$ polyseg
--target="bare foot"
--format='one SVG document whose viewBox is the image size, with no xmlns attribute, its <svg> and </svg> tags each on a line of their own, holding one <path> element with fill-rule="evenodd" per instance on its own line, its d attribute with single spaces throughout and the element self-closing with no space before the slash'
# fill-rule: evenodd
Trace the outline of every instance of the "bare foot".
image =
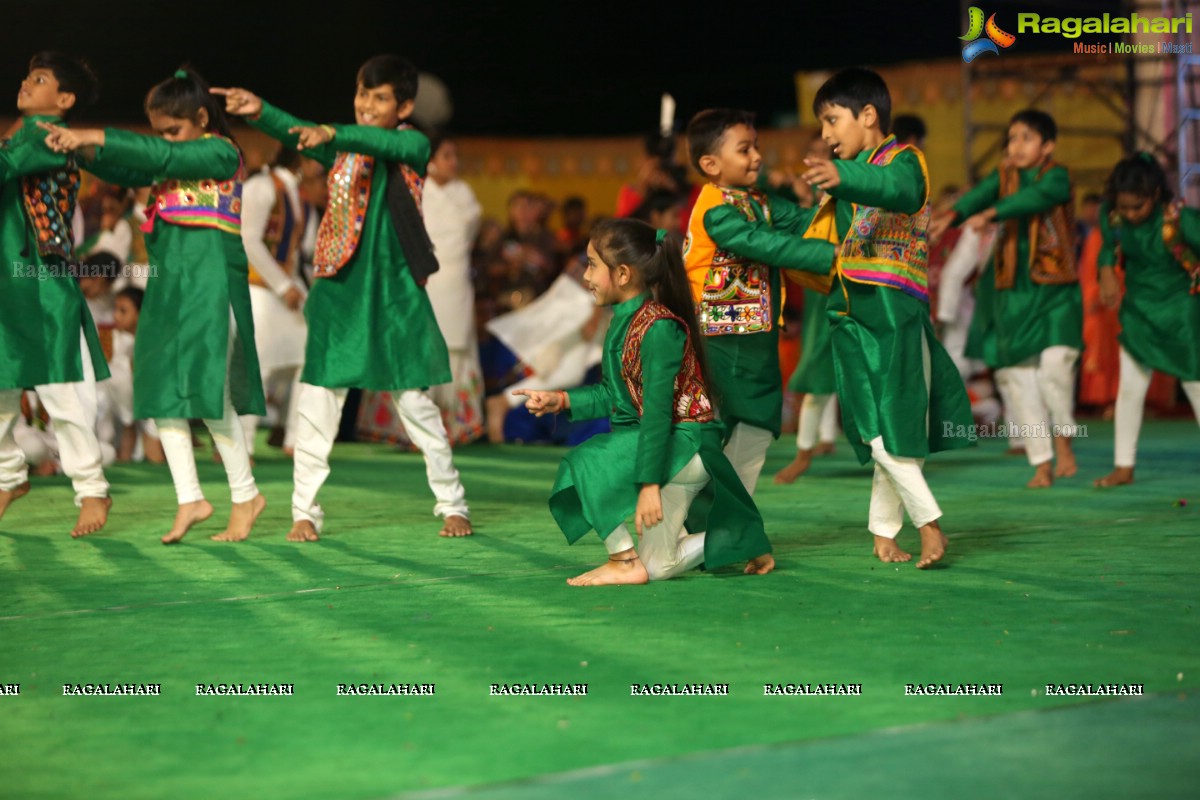
<svg viewBox="0 0 1200 800">
<path fill-rule="evenodd" d="M 907 562 L 911 560 L 912 556 L 899 548 L 894 539 L 876 535 L 874 538 L 874 553 L 883 563 L 894 563 Z"/>
<path fill-rule="evenodd" d="M 921 555 L 916 565 L 917 569 L 924 569 L 941 560 L 948 546 L 948 541 L 941 530 L 939 524 L 935 521 L 920 528 L 921 542 Z"/>
<path fill-rule="evenodd" d="M 287 535 L 286 540 L 294 542 L 305 542 L 318 541 L 319 537 L 314 524 L 308 520 L 299 520 L 294 522 L 293 526 Z"/>
<path fill-rule="evenodd" d="M 649 575 L 637 555 L 619 560 L 611 558 L 603 565 L 573 578 L 567 579 L 568 584 L 574 586 L 628 585 L 645 584 L 649 582 Z"/>
<path fill-rule="evenodd" d="M 450 515 L 445 518 L 443 527 L 439 534 L 440 536 L 453 538 L 469 536 L 473 534 L 472 528 L 468 519 L 461 515 Z"/>
<path fill-rule="evenodd" d="M 7 509 L 13 502 L 29 493 L 30 489 L 30 483 L 26 481 L 11 490 L 0 490 L 0 518 L 3 517 Z"/>
<path fill-rule="evenodd" d="M 1027 488 L 1048 488 L 1052 486 L 1054 481 L 1052 470 L 1052 463 L 1048 461 L 1036 466 L 1033 478 L 1026 484 Z"/>
<path fill-rule="evenodd" d="M 1133 484 L 1134 480 L 1134 467 L 1115 467 L 1113 471 L 1108 475 L 1094 481 L 1094 486 L 1098 488 L 1108 488 L 1123 485 Z"/>
<path fill-rule="evenodd" d="M 249 501 L 232 504 L 230 518 L 225 532 L 209 537 L 216 541 L 234 542 L 246 539 L 256 520 L 266 506 L 265 498 L 259 494 Z"/>
<path fill-rule="evenodd" d="M 796 456 L 793 461 L 774 475 L 774 484 L 790 484 L 804 474 L 810 466 L 815 450 L 798 450 Z"/>
<path fill-rule="evenodd" d="M 775 567 L 775 562 L 773 558 L 770 554 L 765 554 L 749 561 L 744 570 L 744 574 L 764 575 L 772 571 Z"/>
<path fill-rule="evenodd" d="M 1026 449 L 1022 446 L 1010 446 L 1005 452 L 1005 456 L 1026 456 Z"/>
<path fill-rule="evenodd" d="M 78 538 L 99 531 L 106 524 L 109 510 L 112 505 L 111 497 L 86 497 L 81 500 L 80 513 L 75 526 L 71 532 L 72 537 Z"/>
<path fill-rule="evenodd" d="M 1056 453 L 1056 462 L 1055 477 L 1072 477 L 1077 474 L 1077 463 L 1073 450 L 1071 437 L 1056 436 L 1054 440 Z"/>
<path fill-rule="evenodd" d="M 836 451 L 836 446 L 834 442 L 823 442 L 817 444 L 813 451 L 813 456 L 825 456 L 834 454 Z"/>
<path fill-rule="evenodd" d="M 192 526 L 210 518 L 214 509 L 206 499 L 194 502 L 186 503 L 178 505 L 177 515 L 174 524 L 169 532 L 161 538 L 162 544 L 172 544 L 181 541 Z"/>
</svg>

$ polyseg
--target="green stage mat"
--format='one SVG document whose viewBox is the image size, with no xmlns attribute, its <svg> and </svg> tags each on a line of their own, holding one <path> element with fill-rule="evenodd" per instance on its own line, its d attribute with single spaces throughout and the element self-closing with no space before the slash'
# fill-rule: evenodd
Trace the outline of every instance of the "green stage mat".
<svg viewBox="0 0 1200 800">
<path fill-rule="evenodd" d="M 545 503 L 561 449 L 472 446 L 457 453 L 478 535 L 464 540 L 440 539 L 420 457 L 375 445 L 338 445 L 325 493 L 326 533 L 318 544 L 288 544 L 290 463 L 261 445 L 256 475 L 269 504 L 249 542 L 216 544 L 228 497 L 220 467 L 204 461 L 200 475 L 218 513 L 175 548 L 157 543 L 173 517 L 174 495 L 165 466 L 112 467 L 114 509 L 103 534 L 73 541 L 70 483 L 44 479 L 0 521 L 0 687 L 19 683 L 20 695 L 0 694 L 0 798 L 388 798 L 436 790 L 452 797 L 479 786 L 479 797 L 638 797 L 634 771 L 656 797 L 861 797 L 889 789 L 898 797 L 1172 797 L 1196 783 L 1196 708 L 1187 698 L 1200 684 L 1200 622 L 1197 618 L 1200 518 L 1200 432 L 1191 421 L 1150 421 L 1143 434 L 1136 485 L 1096 491 L 1090 481 L 1111 468 L 1112 426 L 1093 422 L 1077 445 L 1081 474 L 1044 491 L 1023 489 L 1032 469 L 997 442 L 932 458 L 926 467 L 951 545 L 945 567 L 928 571 L 873 561 L 865 521 L 871 477 L 843 444 L 793 486 L 773 486 L 769 476 L 793 456 L 790 440 L 773 446 L 757 495 L 775 545 L 779 571 L 764 577 L 702 572 L 646 587 L 570 588 L 563 581 L 605 557 L 595 538 L 567 547 Z M 64 684 L 161 684 L 159 696 L 64 696 Z M 587 684 L 587 696 L 492 696 L 492 684 Z M 1047 685 L 1112 684 L 1144 690 L 1145 699 L 1047 695 Z M 197 696 L 197 684 L 291 684 L 292 696 Z M 432 696 L 337 696 L 337 684 L 435 685 Z M 729 688 L 726 696 L 631 696 L 631 685 L 694 684 Z M 766 684 L 831 684 L 862 689 L 858 695 L 763 696 Z M 1003 685 L 1000 696 L 906 695 L 908 685 Z M 1005 784 L 1023 768 L 1042 780 Z M 900 544 L 917 545 L 910 528 Z"/>
</svg>

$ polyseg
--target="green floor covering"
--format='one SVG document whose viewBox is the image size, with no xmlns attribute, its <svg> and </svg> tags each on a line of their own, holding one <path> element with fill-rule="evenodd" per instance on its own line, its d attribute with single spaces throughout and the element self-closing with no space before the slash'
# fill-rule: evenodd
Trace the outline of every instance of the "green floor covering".
<svg viewBox="0 0 1200 800">
<path fill-rule="evenodd" d="M 793 487 L 772 486 L 769 475 L 792 456 L 790 441 L 776 443 L 757 493 L 781 568 L 768 577 L 700 573 L 649 587 L 570 589 L 562 581 L 603 557 L 595 539 L 568 549 L 545 510 L 559 449 L 472 446 L 457 455 L 479 534 L 466 541 L 439 539 L 420 458 L 373 445 L 339 446 L 325 494 L 328 532 L 316 545 L 287 544 L 291 465 L 263 446 L 255 473 L 270 504 L 248 543 L 212 543 L 227 496 L 220 468 L 204 462 L 200 473 L 219 514 L 174 548 L 157 544 L 173 514 L 173 492 L 165 468 L 140 465 L 110 469 L 115 505 L 108 530 L 78 542 L 66 535 L 75 516 L 66 480 L 43 480 L 0 521 L 0 684 L 20 683 L 20 696 L 0 696 L 0 798 L 390 798 L 416 792 L 492 797 L 863 797 L 891 789 L 894 797 L 1172 797 L 1198 782 L 1196 702 L 1184 700 L 1200 683 L 1200 625 L 1196 619 L 1200 488 L 1200 431 L 1188 421 L 1155 421 L 1144 430 L 1137 485 L 1101 492 L 1089 481 L 1109 469 L 1112 427 L 1093 422 L 1079 447 L 1081 475 L 1042 492 L 1022 488 L 1032 470 L 996 443 L 933 458 L 926 469 L 952 543 L 947 567 L 926 572 L 872 561 L 865 524 L 870 472 L 854 463 L 846 444 Z M 1045 696 L 1046 683 L 1143 683 L 1148 698 L 1130 701 Z M 63 683 L 161 682 L 161 697 L 63 697 Z M 295 697 L 196 697 L 197 682 L 294 683 Z M 630 697 L 630 683 L 729 683 L 729 697 Z M 336 683 L 436 683 L 433 697 L 336 697 Z M 589 683 L 587 697 L 489 697 L 490 683 Z M 763 683 L 862 684 L 860 697 L 763 697 Z M 1003 683 L 1001 697 L 910 697 L 908 683 Z"/>
</svg>

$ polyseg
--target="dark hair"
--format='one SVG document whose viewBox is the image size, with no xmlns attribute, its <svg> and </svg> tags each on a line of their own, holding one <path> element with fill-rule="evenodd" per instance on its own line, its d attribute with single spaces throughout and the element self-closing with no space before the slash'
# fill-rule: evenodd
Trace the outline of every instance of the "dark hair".
<svg viewBox="0 0 1200 800">
<path fill-rule="evenodd" d="M 644 151 L 647 156 L 659 158 L 663 161 L 669 163 L 674 160 L 676 145 L 676 138 L 672 135 L 664 135 L 657 131 L 647 135 L 644 141 Z"/>
<path fill-rule="evenodd" d="M 201 109 L 207 112 L 208 119 L 207 132 L 234 139 L 222 106 L 210 91 L 210 85 L 201 75 L 185 65 L 171 77 L 154 86 L 147 94 L 144 105 L 147 114 L 152 111 L 180 119 L 196 120 Z"/>
<path fill-rule="evenodd" d="M 634 219 L 650 224 L 652 214 L 665 212 L 676 206 L 682 206 L 685 198 L 679 193 L 662 190 L 655 190 L 647 194 L 642 202 L 630 216 Z"/>
<path fill-rule="evenodd" d="M 446 144 L 455 143 L 456 139 L 449 131 L 428 131 L 427 134 L 430 143 L 430 147 L 429 151 L 431 160 L 438 152 L 441 147 Z"/>
<path fill-rule="evenodd" d="M 1119 161 L 1106 181 L 1105 198 L 1111 207 L 1115 207 L 1117 193 L 1128 193 L 1145 197 L 1157 197 L 1158 202 L 1165 204 L 1170 202 L 1173 196 L 1167 176 L 1160 162 L 1148 153 L 1141 152 L 1125 158 Z"/>
<path fill-rule="evenodd" d="M 561 207 L 561 212 L 578 211 L 582 212 L 586 210 L 586 202 L 582 197 L 575 195 L 566 198 Z"/>
<path fill-rule="evenodd" d="M 1104 198 L 1102 194 L 1094 192 L 1087 192 L 1082 199 L 1082 203 L 1086 204 L 1091 203 L 1099 203 L 1103 202 Z"/>
<path fill-rule="evenodd" d="M 373 57 L 362 65 L 357 74 L 357 81 L 368 89 L 374 89 L 384 85 L 390 85 L 398 105 L 415 99 L 418 87 L 418 72 L 412 64 L 400 56 L 388 54 Z"/>
<path fill-rule="evenodd" d="M 117 298 L 123 297 L 129 299 L 134 305 L 136 309 L 140 312 L 144 295 L 144 290 L 133 286 L 129 286 L 116 293 Z"/>
<path fill-rule="evenodd" d="M 87 277 L 98 277 L 110 281 L 115 281 L 119 276 L 122 264 L 118 256 L 108 251 L 97 251 L 90 254 L 79 262 L 77 269 L 77 277 L 81 279 Z"/>
<path fill-rule="evenodd" d="M 891 97 L 886 83 L 880 75 L 872 70 L 861 68 L 850 68 L 840 71 L 830 78 L 821 86 L 813 100 L 813 113 L 819 118 L 822 110 L 827 107 L 837 105 L 849 109 L 856 119 L 867 104 L 873 106 L 877 114 L 880 130 L 885 136 L 891 132 Z"/>
<path fill-rule="evenodd" d="M 702 376 L 712 398 L 713 384 L 709 381 L 700 330 L 691 289 L 682 255 L 682 239 L 677 232 L 668 232 L 659 242 L 657 229 L 639 220 L 624 218 L 599 220 L 591 229 L 590 242 L 609 269 L 625 264 L 639 273 L 645 286 L 653 293 L 654 298 L 686 323 L 690 339 L 698 360 Z"/>
<path fill-rule="evenodd" d="M 699 163 L 702 156 L 716 154 L 727 130 L 740 124 L 753 128 L 755 124 L 755 115 L 748 111 L 725 108 L 703 110 L 693 116 L 688 125 L 686 133 L 690 162 L 702 175 L 704 174 Z"/>
<path fill-rule="evenodd" d="M 921 117 L 909 114 L 898 116 L 893 120 L 891 130 L 900 144 L 914 144 L 927 136 L 927 126 Z"/>
<path fill-rule="evenodd" d="M 1017 123 L 1022 123 L 1036 132 L 1044 142 L 1056 141 L 1057 135 L 1057 126 L 1053 117 L 1048 113 L 1035 109 L 1030 108 L 1018 112 L 1009 120 L 1009 127 Z"/>
<path fill-rule="evenodd" d="M 294 172 L 298 170 L 302 160 L 303 154 L 295 148 L 286 146 L 281 146 L 272 161 L 271 166 L 286 169 Z"/>
<path fill-rule="evenodd" d="M 30 61 L 29 70 L 46 69 L 50 71 L 59 85 L 59 93 L 70 93 L 75 95 L 75 104 L 62 114 L 64 119 L 83 111 L 95 103 L 99 95 L 99 82 L 93 70 L 85 60 L 56 51 L 43 51 L 34 55 Z"/>
</svg>

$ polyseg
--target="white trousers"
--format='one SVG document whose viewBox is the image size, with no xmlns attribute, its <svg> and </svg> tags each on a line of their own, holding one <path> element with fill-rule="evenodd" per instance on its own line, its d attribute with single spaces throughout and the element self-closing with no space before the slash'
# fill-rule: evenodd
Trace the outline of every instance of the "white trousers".
<svg viewBox="0 0 1200 800">
<path fill-rule="evenodd" d="M 734 428 L 729 440 L 724 448 L 724 452 L 750 495 L 754 494 L 756 484 L 765 462 L 767 452 L 774 438 L 770 431 L 738 422 Z"/>
<path fill-rule="evenodd" d="M 333 389 L 301 383 L 299 387 L 297 427 L 294 462 L 294 488 L 292 507 L 294 521 L 308 520 L 320 532 L 325 514 L 316 499 L 330 472 L 329 456 L 336 438 L 348 388 Z M 396 409 L 408 437 L 424 454 L 428 482 L 436 500 L 433 513 L 438 516 L 468 516 L 465 492 L 453 463 L 451 450 L 440 411 L 424 391 L 410 390 L 392 394 Z"/>
<path fill-rule="evenodd" d="M 298 418 L 298 405 L 297 401 L 303 365 L 296 367 L 283 367 L 273 373 L 264 373 L 261 377 L 265 392 L 275 374 L 286 375 L 291 382 L 285 401 L 280 408 L 280 421 L 284 428 L 283 447 L 294 448 L 296 427 Z M 247 450 L 251 457 L 255 454 L 255 439 L 261 417 L 255 415 L 242 415 L 240 419 L 242 423 Z"/>
<path fill-rule="evenodd" d="M 821 395 L 808 393 L 802 402 L 799 417 L 797 444 L 798 450 L 812 450 L 819 440 L 823 445 L 834 442 L 838 431 L 838 407 L 836 394 Z"/>
<path fill-rule="evenodd" d="M 654 526 L 643 529 L 638 555 L 652 580 L 665 580 L 675 577 L 700 565 L 704 558 L 704 533 L 688 534 L 684 526 L 692 502 L 711 480 L 698 453 L 688 463 L 670 482 L 661 488 L 663 520 Z M 611 555 L 634 548 L 633 538 L 627 526 L 623 523 L 606 538 L 605 545 Z"/>
<path fill-rule="evenodd" d="M 232 503 L 248 502 L 259 494 L 252 472 L 243 429 L 231 399 L 230 366 L 236 339 L 236 330 L 231 311 L 229 340 L 223 396 L 223 413 L 221 418 L 204 420 L 222 460 L 229 483 Z M 204 497 L 197 473 L 190 425 L 187 419 L 175 418 L 157 418 L 155 422 L 176 491 L 178 504 L 202 501 Z"/>
<path fill-rule="evenodd" d="M 97 401 L 95 374 L 86 340 L 81 330 L 80 335 L 81 358 L 84 378 L 81 382 L 47 384 L 35 387 L 38 397 L 53 422 L 63 472 L 71 478 L 78 507 L 84 498 L 108 496 L 109 485 L 104 476 L 100 446 L 96 435 Z M 0 490 L 11 490 L 27 481 L 28 473 L 23 452 L 18 447 L 13 434 L 20 409 L 21 389 L 0 390 Z"/>
<path fill-rule="evenodd" d="M 1122 345 L 1120 349 L 1120 370 L 1119 387 L 1115 411 L 1115 435 L 1114 464 L 1118 467 L 1131 468 L 1135 467 L 1137 446 L 1143 419 L 1144 403 L 1152 377 L 1152 370 L 1134 359 Z M 1198 422 L 1200 422 L 1200 381 L 1181 382 Z"/>
<path fill-rule="evenodd" d="M 1079 349 L 1064 346 L 1053 346 L 1017 365 L 996 370 L 996 379 L 1005 400 L 1006 408 L 1010 409 L 1021 432 L 1030 464 L 1036 466 L 1053 459 L 1053 436 L 1056 429 L 1062 436 L 1071 437 L 1075 436 L 1074 399 L 1075 370 L 1079 355 Z"/>
</svg>

